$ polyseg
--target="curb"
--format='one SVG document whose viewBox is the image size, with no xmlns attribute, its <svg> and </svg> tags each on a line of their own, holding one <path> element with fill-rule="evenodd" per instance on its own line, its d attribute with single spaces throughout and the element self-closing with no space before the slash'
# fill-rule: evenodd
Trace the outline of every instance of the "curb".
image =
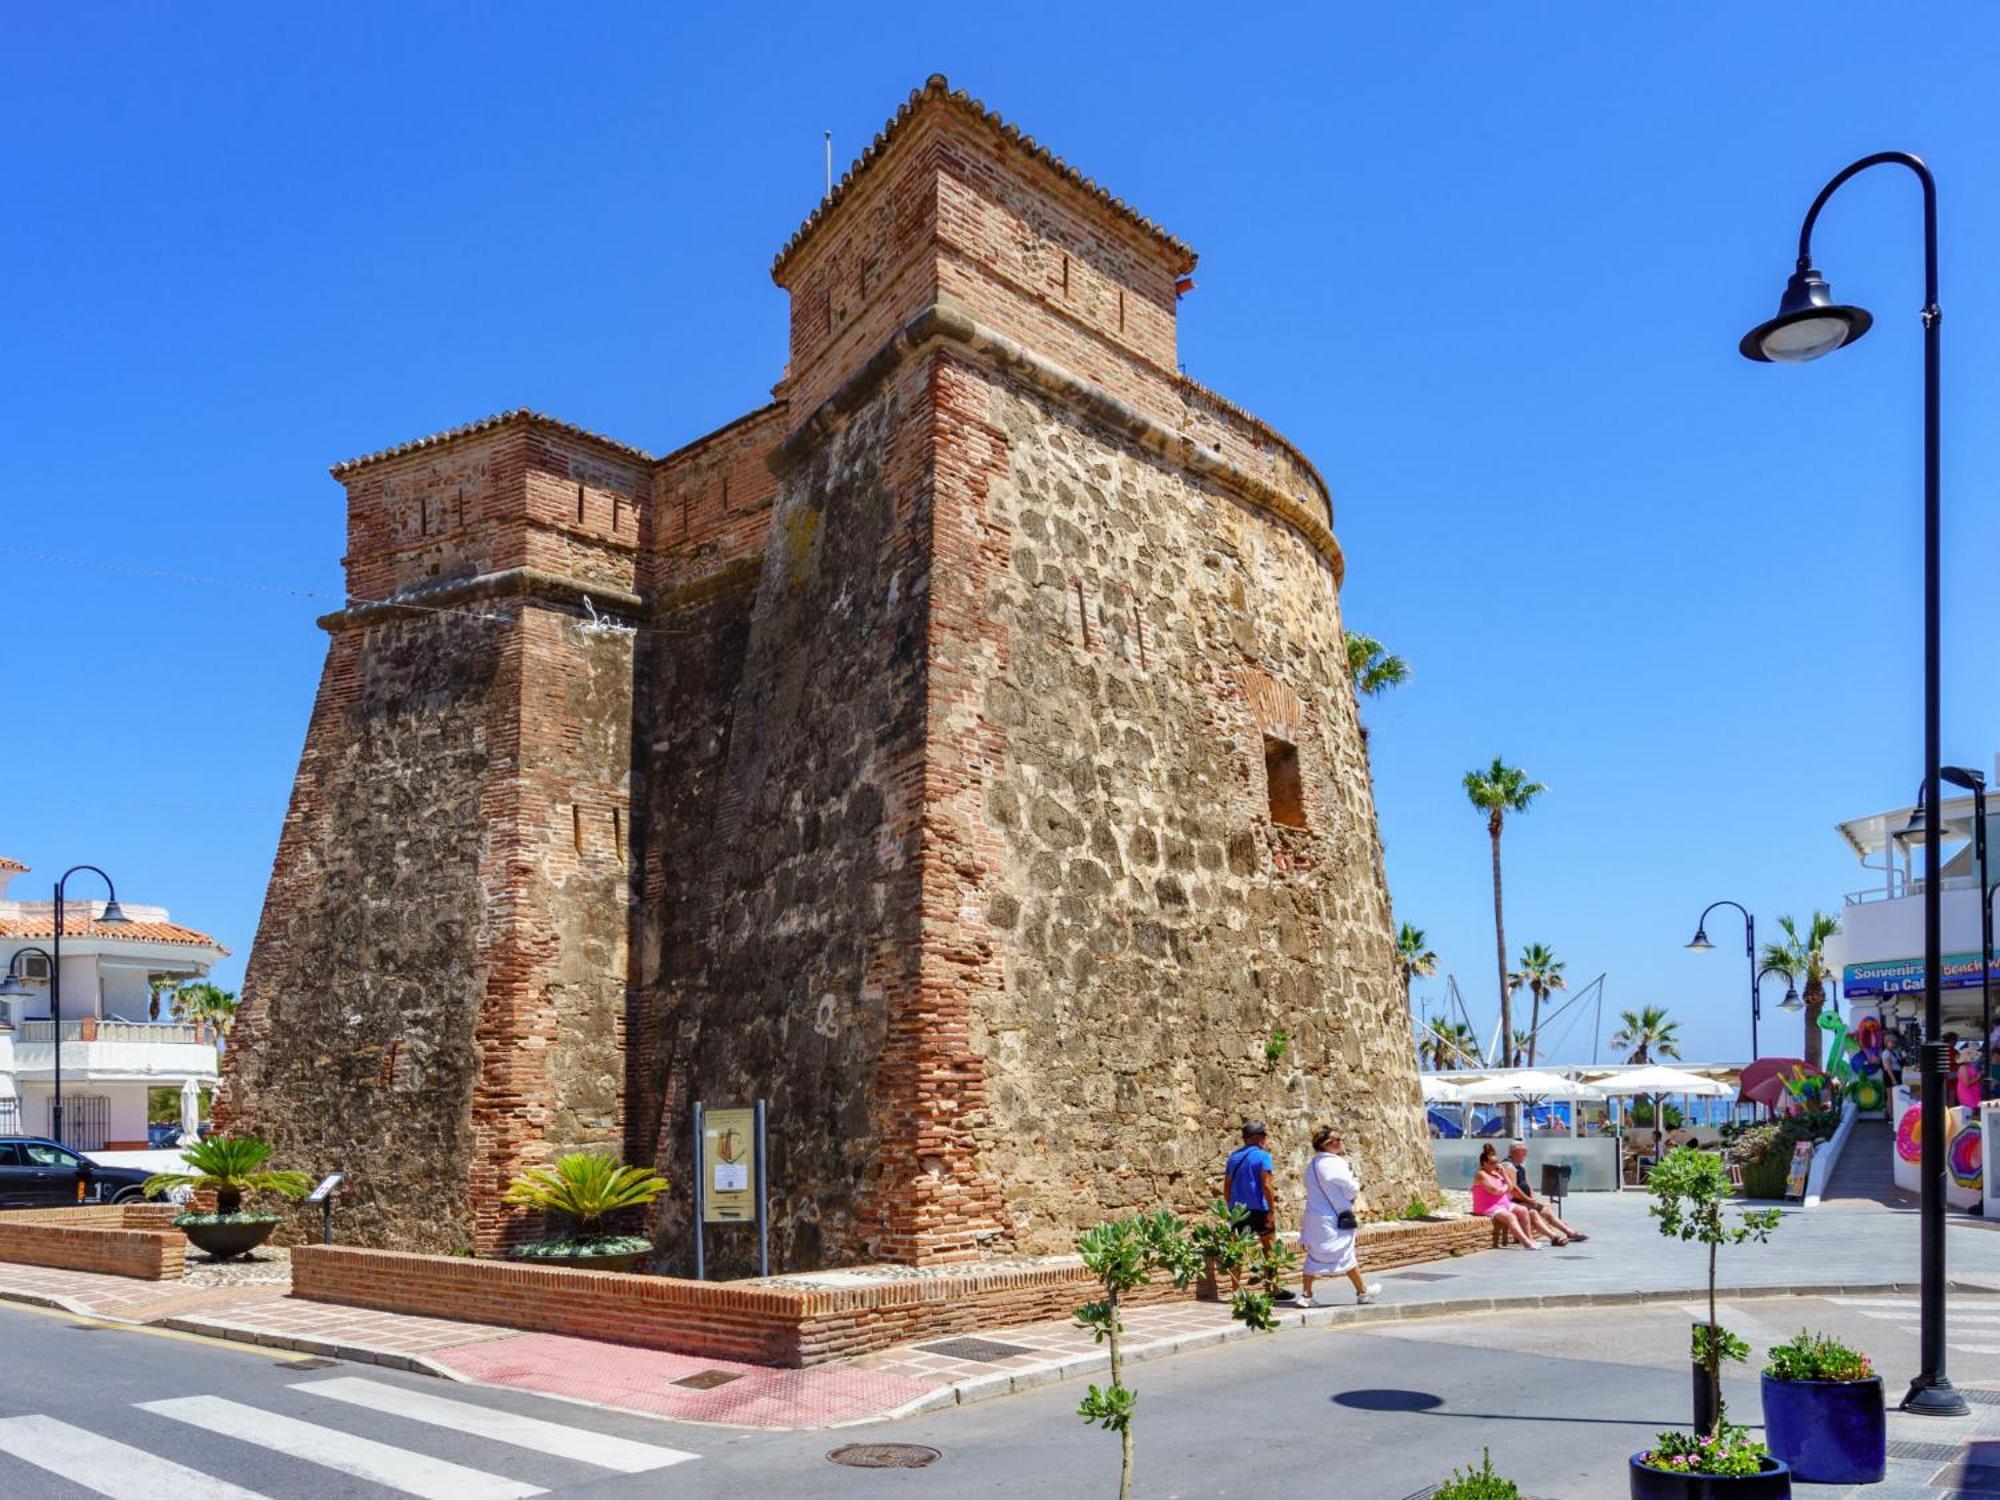
<svg viewBox="0 0 2000 1500">
<path fill-rule="evenodd" d="M 0 1288 L 0 1301 L 48 1308 L 101 1323 L 163 1328 L 225 1341 L 433 1376 L 453 1383 L 531 1394 L 594 1408 L 700 1426 L 757 1431 L 817 1431 L 887 1422 L 1065 1382 L 1109 1370 L 1109 1352 L 1098 1349 L 1020 1371 L 998 1371 L 948 1384 L 882 1413 L 812 1428 L 774 1428 L 677 1417 L 469 1377 L 432 1358 L 263 1329 L 190 1314 L 148 1320 L 123 1318 L 96 1312 L 66 1297 Z M 1277 1332 L 1300 1327 L 1337 1331 L 1356 1326 L 1534 1310 L 1577 1310 L 1705 1300 L 1709 1289 L 1700 1286 L 1627 1292 L 1547 1294 L 1276 1311 Z M 1717 1287 L 1718 1301 L 1920 1293 L 1918 1281 Z M 1140 1363 L 1262 1335 L 1244 1325 L 1235 1323 L 1159 1338 L 1122 1351 L 1125 1361 Z M 1946 1282 L 1948 1293 L 2000 1298 L 2000 1286 L 1954 1279 Z"/>
</svg>

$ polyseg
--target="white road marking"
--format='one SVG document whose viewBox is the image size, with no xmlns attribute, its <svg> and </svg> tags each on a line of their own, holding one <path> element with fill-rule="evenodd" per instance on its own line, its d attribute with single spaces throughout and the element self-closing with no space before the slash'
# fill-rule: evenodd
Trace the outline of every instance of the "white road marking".
<svg viewBox="0 0 2000 1500">
<path fill-rule="evenodd" d="M 518 1500 L 546 1493 L 538 1487 L 218 1397 L 202 1395 L 136 1404 L 139 1408 L 367 1480 L 427 1500 Z"/>
<path fill-rule="evenodd" d="M 256 1492 L 209 1476 L 156 1455 L 44 1415 L 23 1415 L 0 1420 L 0 1453 L 10 1454 L 79 1486 L 115 1500 L 158 1500 L 169 1495 L 176 1500 L 265 1500 Z"/>
<path fill-rule="evenodd" d="M 625 1473 L 647 1472 L 694 1459 L 699 1455 L 419 1392 L 360 1377 L 335 1377 L 296 1384 L 293 1389 L 534 1451 Z"/>
</svg>

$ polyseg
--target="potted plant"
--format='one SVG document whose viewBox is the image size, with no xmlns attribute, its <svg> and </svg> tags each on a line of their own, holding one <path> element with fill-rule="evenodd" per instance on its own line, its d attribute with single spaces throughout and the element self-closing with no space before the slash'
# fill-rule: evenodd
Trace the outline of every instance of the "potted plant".
<svg viewBox="0 0 2000 1500">
<path fill-rule="evenodd" d="M 141 1189 L 147 1197 L 178 1188 L 215 1193 L 215 1213 L 184 1212 L 172 1220 L 195 1246 L 217 1260 L 243 1255 L 264 1242 L 281 1220 L 281 1215 L 243 1213 L 243 1194 L 265 1190 L 296 1201 L 310 1190 L 310 1179 L 298 1171 L 264 1169 L 274 1148 L 253 1136 L 213 1136 L 187 1145 L 181 1154 L 188 1171 L 154 1174 Z"/>
<path fill-rule="evenodd" d="M 1648 1178 L 1652 1212 L 1665 1236 L 1704 1245 L 1707 1250 L 1708 1320 L 1696 1329 L 1694 1348 L 1698 1394 L 1695 1432 L 1662 1432 L 1652 1449 L 1630 1457 L 1628 1490 L 1633 1500 L 1764 1500 L 1791 1495 L 1789 1468 L 1741 1429 L 1728 1425 L 1721 1390 L 1720 1366 L 1724 1358 L 1740 1358 L 1748 1349 L 1719 1324 L 1716 1313 L 1717 1254 L 1721 1246 L 1764 1241 L 1779 1223 L 1777 1210 L 1743 1211 L 1734 1225 L 1724 1222 L 1722 1206 L 1733 1194 L 1727 1168 L 1719 1154 L 1681 1146 L 1663 1156 Z"/>
<path fill-rule="evenodd" d="M 1463 1472 L 1455 1470 L 1450 1479 L 1428 1492 L 1427 1500 L 1522 1500 L 1521 1493 L 1516 1483 L 1495 1473 L 1489 1450 L 1482 1450 L 1482 1463 L 1478 1469 L 1469 1468 Z"/>
<path fill-rule="evenodd" d="M 1883 1385 L 1867 1357 L 1831 1338 L 1802 1331 L 1795 1339 L 1772 1348 L 1761 1380 L 1766 1439 L 1773 1453 L 1789 1465 L 1795 1478 L 1805 1482 L 1849 1485 L 1879 1483 L 1886 1474 L 1886 1418 Z"/>
<path fill-rule="evenodd" d="M 575 1152 L 560 1156 L 552 1168 L 535 1169 L 514 1180 L 503 1197 L 507 1203 L 533 1208 L 568 1224 L 570 1231 L 510 1248 L 509 1257 L 538 1263 L 611 1271 L 628 1271 L 654 1249 L 645 1236 L 612 1233 L 605 1221 L 620 1210 L 648 1205 L 669 1189 L 668 1180 L 649 1169 L 628 1166 L 597 1152 Z"/>
</svg>

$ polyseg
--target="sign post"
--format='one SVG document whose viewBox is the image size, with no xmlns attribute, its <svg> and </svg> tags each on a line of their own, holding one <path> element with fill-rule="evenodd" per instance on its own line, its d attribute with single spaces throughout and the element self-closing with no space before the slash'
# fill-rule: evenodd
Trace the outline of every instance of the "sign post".
<svg viewBox="0 0 2000 1500">
<path fill-rule="evenodd" d="M 703 1279 L 705 1267 L 703 1237 L 706 1224 L 754 1224 L 757 1232 L 759 1275 L 768 1274 L 768 1230 L 765 1185 L 765 1106 L 760 1099 L 750 1108 L 710 1108 L 695 1104 L 695 1181 L 694 1190 L 696 1279 Z"/>
</svg>

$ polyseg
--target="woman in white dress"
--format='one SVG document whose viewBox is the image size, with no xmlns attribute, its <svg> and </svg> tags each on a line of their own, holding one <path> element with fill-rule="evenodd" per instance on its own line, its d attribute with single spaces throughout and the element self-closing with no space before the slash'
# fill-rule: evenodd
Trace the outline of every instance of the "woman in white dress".
<svg viewBox="0 0 2000 1500">
<path fill-rule="evenodd" d="M 1311 1138 L 1315 1153 L 1305 1171 L 1304 1207 L 1298 1244 L 1306 1256 L 1302 1270 L 1303 1306 L 1314 1306 L 1313 1289 L 1316 1278 L 1339 1274 L 1347 1277 L 1355 1289 L 1357 1303 L 1369 1303 L 1380 1288 L 1366 1283 L 1359 1269 L 1355 1246 L 1357 1227 L 1355 1213 L 1361 1194 L 1360 1183 L 1342 1153 L 1343 1143 L 1337 1130 L 1329 1124 L 1315 1128 Z"/>
</svg>

